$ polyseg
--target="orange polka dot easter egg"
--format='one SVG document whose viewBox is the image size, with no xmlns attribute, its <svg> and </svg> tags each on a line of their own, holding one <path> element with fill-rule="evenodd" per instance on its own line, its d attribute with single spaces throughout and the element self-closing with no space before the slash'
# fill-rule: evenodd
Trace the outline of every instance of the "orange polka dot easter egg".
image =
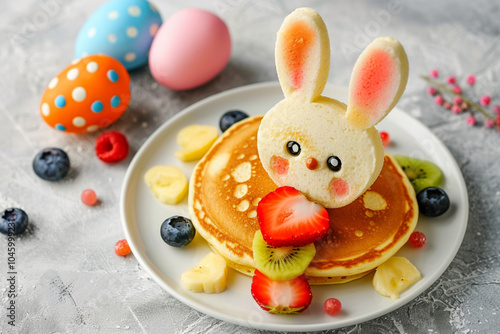
<svg viewBox="0 0 500 334">
<path fill-rule="evenodd" d="M 42 97 L 40 105 L 41 116 L 47 124 L 59 131 L 70 133 L 89 133 L 107 127 L 121 117 L 126 110 L 130 101 L 131 96 L 129 75 L 125 67 L 118 61 L 111 57 L 104 55 L 90 55 L 74 62 L 66 68 L 50 81 Z"/>
</svg>

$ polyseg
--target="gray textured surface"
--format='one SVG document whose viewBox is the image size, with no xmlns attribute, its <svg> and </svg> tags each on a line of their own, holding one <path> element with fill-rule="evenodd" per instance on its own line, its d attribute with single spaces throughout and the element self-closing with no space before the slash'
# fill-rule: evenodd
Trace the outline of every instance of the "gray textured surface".
<svg viewBox="0 0 500 334">
<path fill-rule="evenodd" d="M 425 93 L 426 84 L 417 77 L 433 68 L 461 77 L 474 72 L 478 78 L 472 94 L 492 94 L 493 103 L 500 104 L 500 6 L 497 1 L 416 1 L 409 3 L 394 0 L 382 1 L 260 1 L 240 0 L 180 1 L 156 1 L 164 19 L 177 10 L 187 7 L 201 7 L 214 11 L 226 21 L 232 34 L 234 48 L 230 64 L 215 80 L 199 88 L 184 92 L 173 92 L 157 84 L 145 68 L 132 73 L 134 92 L 128 115 L 110 128 L 125 133 L 130 140 L 132 151 L 127 160 L 115 165 L 105 165 L 94 156 L 93 145 L 97 134 L 75 136 L 58 133 L 43 123 L 38 112 L 39 100 L 49 80 L 72 61 L 74 41 L 80 27 L 101 2 L 97 0 L 25 0 L 0 2 L 0 210 L 12 206 L 24 208 L 31 218 L 30 230 L 17 240 L 16 251 L 18 278 L 16 328 L 9 327 L 5 313 L 8 299 L 6 241 L 0 238 L 0 331 L 26 333 L 259 333 L 263 332 L 226 323 L 197 312 L 177 301 L 146 276 L 132 256 L 121 258 L 113 253 L 114 242 L 124 237 L 119 218 L 119 199 L 122 181 L 131 158 L 145 140 L 164 122 L 187 106 L 217 92 L 252 83 L 276 80 L 274 65 L 274 35 L 284 17 L 296 7 L 307 5 L 319 11 L 328 25 L 334 53 L 329 82 L 346 86 L 356 56 L 366 44 L 365 36 L 390 35 L 402 41 L 409 55 L 411 71 L 407 89 L 398 106 L 426 124 L 448 147 L 460 166 L 467 185 L 470 202 L 469 227 L 457 256 L 443 276 L 430 288 L 404 307 L 377 319 L 330 333 L 500 333 L 500 132 L 466 125 L 464 115 L 457 116 L 438 108 Z M 31 169 L 31 161 L 37 151 L 47 146 L 59 146 L 70 154 L 73 168 L 68 178 L 60 183 L 48 183 L 36 178 Z M 101 201 L 100 206 L 89 208 L 80 203 L 80 192 L 86 188 L 94 188 Z M 390 14 L 383 20 L 377 15 L 382 9 Z"/>
</svg>

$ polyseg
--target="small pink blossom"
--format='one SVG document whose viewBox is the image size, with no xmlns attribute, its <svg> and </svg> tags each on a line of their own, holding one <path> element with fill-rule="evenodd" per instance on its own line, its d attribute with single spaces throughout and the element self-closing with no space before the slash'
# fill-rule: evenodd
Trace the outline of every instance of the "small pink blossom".
<svg viewBox="0 0 500 334">
<path fill-rule="evenodd" d="M 474 126 L 476 124 L 476 120 L 474 116 L 473 115 L 469 115 L 466 119 L 466 123 L 472 126 Z"/>
<path fill-rule="evenodd" d="M 495 119 L 495 124 L 496 122 L 499 126 L 500 124 L 500 116 L 496 116 Z"/>
<path fill-rule="evenodd" d="M 461 109 L 464 110 L 468 109 L 468 104 L 466 102 L 462 102 L 460 106 Z"/>
<path fill-rule="evenodd" d="M 499 105 L 495 105 L 494 107 L 493 105 L 493 111 L 496 115 L 500 115 L 500 107 Z"/>
<path fill-rule="evenodd" d="M 483 106 L 488 106 L 491 102 L 491 97 L 488 95 L 484 95 L 480 97 L 480 104 Z"/>
<path fill-rule="evenodd" d="M 437 93 L 437 89 L 435 87 L 431 86 L 429 88 L 428 86 L 427 93 L 430 95 L 435 95 Z"/>
<path fill-rule="evenodd" d="M 456 84 L 453 88 L 453 92 L 457 94 L 460 94 L 462 91 L 461 87 L 457 85 Z"/>
<path fill-rule="evenodd" d="M 456 83 L 456 77 L 454 76 L 449 76 L 447 79 L 448 84 L 453 85 Z"/>
<path fill-rule="evenodd" d="M 442 96 L 441 95 L 437 95 L 434 100 L 434 102 L 438 105 L 442 105 L 444 102 L 444 100 Z"/>
<path fill-rule="evenodd" d="M 474 85 L 474 84 L 476 80 L 475 76 L 476 75 L 472 74 L 468 76 L 467 79 L 466 78 L 468 84 L 473 85 Z"/>
<path fill-rule="evenodd" d="M 484 122 L 486 128 L 493 128 L 493 127 L 495 124 L 494 120 L 489 118 L 486 118 L 485 120 L 485 124 Z"/>
<path fill-rule="evenodd" d="M 455 96 L 453 99 L 453 103 L 457 105 L 458 105 L 462 104 L 463 101 L 461 97 L 459 96 Z"/>
<path fill-rule="evenodd" d="M 451 109 L 451 110 L 454 114 L 458 114 L 462 112 L 462 108 L 458 105 L 454 104 Z"/>
<path fill-rule="evenodd" d="M 443 106 L 445 109 L 450 109 L 451 108 L 451 104 L 449 102 L 445 102 L 444 101 Z"/>
<path fill-rule="evenodd" d="M 430 77 L 433 78 L 437 78 L 439 75 L 439 73 L 437 69 L 434 69 L 430 71 Z"/>
</svg>

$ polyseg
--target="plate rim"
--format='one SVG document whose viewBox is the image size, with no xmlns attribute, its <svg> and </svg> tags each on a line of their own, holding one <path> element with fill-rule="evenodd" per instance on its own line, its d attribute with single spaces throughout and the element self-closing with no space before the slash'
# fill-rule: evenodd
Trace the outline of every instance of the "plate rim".
<svg viewBox="0 0 500 334">
<path fill-rule="evenodd" d="M 134 255 L 142 269 L 158 284 L 173 297 L 197 311 L 227 322 L 242 326 L 256 329 L 280 331 L 286 330 L 294 332 L 305 331 L 315 331 L 335 329 L 366 322 L 387 314 L 399 308 L 412 301 L 435 283 L 450 266 L 463 242 L 468 223 L 468 214 L 457 235 L 459 241 L 455 244 L 449 256 L 442 261 L 438 271 L 434 272 L 435 279 L 426 281 L 420 289 L 414 289 L 408 292 L 404 299 L 394 300 L 391 305 L 374 312 L 359 321 L 347 318 L 337 322 L 299 325 L 301 324 L 292 324 L 286 325 L 271 323 L 257 322 L 246 319 L 235 318 L 226 314 L 200 306 L 197 302 L 179 293 L 164 281 L 152 267 L 147 263 L 152 261 L 136 247 L 135 243 L 130 241 L 134 239 L 127 220 L 128 213 L 126 207 L 127 191 L 133 181 L 134 168 L 139 162 L 143 154 L 147 152 L 148 148 L 169 126 L 182 118 L 187 116 L 201 106 L 231 95 L 254 90 L 279 87 L 278 80 L 251 84 L 229 89 L 207 97 L 188 106 L 171 117 L 157 128 L 145 141 L 137 151 L 128 166 L 122 184 L 120 195 L 120 218 L 124 232 Z M 429 128 L 420 121 L 400 109 L 396 106 L 391 113 L 397 113 L 399 117 L 415 123 L 417 127 L 425 131 L 440 145 L 440 149 L 447 155 L 443 158 L 458 172 L 457 184 L 460 190 L 460 194 L 463 198 L 466 212 L 469 213 L 469 203 L 468 194 L 464 178 L 457 162 L 447 147 Z M 325 90 L 338 90 L 347 91 L 348 88 L 327 83 Z"/>
</svg>

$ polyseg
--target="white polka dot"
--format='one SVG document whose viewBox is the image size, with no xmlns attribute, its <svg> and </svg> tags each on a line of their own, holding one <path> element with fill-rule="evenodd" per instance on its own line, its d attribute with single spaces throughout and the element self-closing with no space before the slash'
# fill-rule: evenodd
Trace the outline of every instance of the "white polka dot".
<svg viewBox="0 0 500 334">
<path fill-rule="evenodd" d="M 116 19 L 117 17 L 118 19 L 119 13 L 116 11 L 112 11 L 108 14 L 108 18 L 112 20 Z"/>
<path fill-rule="evenodd" d="M 128 8 L 128 12 L 131 16 L 136 17 L 140 16 L 141 15 L 141 11 L 139 7 L 137 6 L 131 6 Z"/>
<path fill-rule="evenodd" d="M 131 62 L 135 60 L 136 58 L 136 54 L 132 52 L 125 54 L 125 60 L 129 62 Z"/>
<path fill-rule="evenodd" d="M 86 124 L 86 120 L 84 118 L 80 117 L 75 117 L 72 122 L 76 127 L 82 127 Z"/>
<path fill-rule="evenodd" d="M 81 102 L 85 100 L 87 95 L 86 92 L 86 90 L 82 87 L 76 87 L 72 92 L 72 98 L 77 102 Z"/>
<path fill-rule="evenodd" d="M 55 88 L 58 83 L 58 81 L 59 81 L 57 77 L 55 77 L 49 82 L 48 87 L 50 89 L 51 89 Z"/>
<path fill-rule="evenodd" d="M 47 103 L 43 103 L 41 107 L 42 114 L 45 116 L 49 116 L 50 112 L 50 108 L 48 104 Z"/>
<path fill-rule="evenodd" d="M 87 71 L 91 73 L 92 73 L 96 72 L 98 68 L 98 64 L 95 62 L 89 62 L 86 67 Z"/>
<path fill-rule="evenodd" d="M 96 29 L 93 27 L 89 29 L 87 35 L 90 38 L 94 37 L 96 34 Z"/>
<path fill-rule="evenodd" d="M 67 72 L 67 76 L 66 74 L 68 80 L 74 80 L 78 77 L 79 73 L 79 70 L 76 68 L 74 68 Z"/>
<path fill-rule="evenodd" d="M 99 126 L 97 125 L 92 125 L 88 127 L 87 126 L 87 131 L 89 132 L 93 132 L 98 130 L 99 128 Z"/>
<path fill-rule="evenodd" d="M 136 27 L 128 27 L 126 31 L 127 36 L 131 38 L 135 38 L 138 34 L 138 31 Z"/>
<path fill-rule="evenodd" d="M 110 43 L 114 43 L 118 40 L 117 39 L 116 35 L 112 34 L 109 34 L 107 37 L 107 38 Z"/>
<path fill-rule="evenodd" d="M 155 23 L 151 25 L 149 31 L 151 36 L 155 36 L 159 28 L 159 25 Z"/>
</svg>

